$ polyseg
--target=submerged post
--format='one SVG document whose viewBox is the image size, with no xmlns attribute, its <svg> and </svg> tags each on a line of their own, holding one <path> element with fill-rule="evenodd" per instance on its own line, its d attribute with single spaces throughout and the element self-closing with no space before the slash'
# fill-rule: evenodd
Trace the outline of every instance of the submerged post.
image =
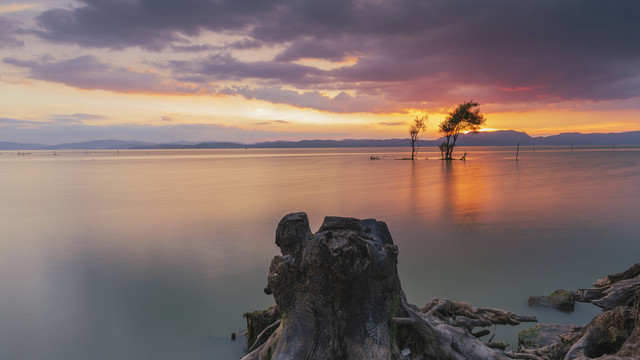
<svg viewBox="0 0 640 360">
<path fill-rule="evenodd" d="M 517 149 L 515 161 L 518 161 L 518 157 L 519 153 L 520 142 L 518 142 L 517 147 Z"/>
</svg>

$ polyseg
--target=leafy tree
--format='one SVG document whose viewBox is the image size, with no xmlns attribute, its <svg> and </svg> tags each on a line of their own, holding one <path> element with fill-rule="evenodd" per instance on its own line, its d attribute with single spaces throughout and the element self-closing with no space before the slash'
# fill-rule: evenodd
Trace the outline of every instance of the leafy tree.
<svg viewBox="0 0 640 360">
<path fill-rule="evenodd" d="M 485 123 L 486 119 L 480 111 L 478 102 L 469 101 L 459 105 L 453 110 L 449 114 L 439 125 L 439 132 L 446 138 L 439 146 L 443 160 L 451 160 L 454 148 L 458 137 L 460 133 L 469 131 L 476 133 Z"/>
<path fill-rule="evenodd" d="M 411 145 L 412 150 L 411 155 L 411 160 L 414 160 L 415 156 L 416 156 L 419 149 L 419 145 L 417 142 L 419 133 L 426 130 L 426 125 L 425 123 L 428 118 L 426 114 L 423 116 L 416 116 L 416 117 L 411 124 L 409 130 Z"/>
</svg>

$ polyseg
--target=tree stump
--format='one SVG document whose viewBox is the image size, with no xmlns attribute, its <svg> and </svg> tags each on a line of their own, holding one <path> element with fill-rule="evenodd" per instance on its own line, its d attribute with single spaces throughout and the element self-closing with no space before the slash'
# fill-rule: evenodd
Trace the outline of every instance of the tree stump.
<svg viewBox="0 0 640 360">
<path fill-rule="evenodd" d="M 434 299 L 421 309 L 407 302 L 401 286 L 397 270 L 398 250 L 385 223 L 372 219 L 360 220 L 353 218 L 327 217 L 317 233 L 312 235 L 306 213 L 293 213 L 285 216 L 278 225 L 276 232 L 276 244 L 281 248 L 282 256 L 275 256 L 269 269 L 268 282 L 265 292 L 274 296 L 277 309 L 271 309 L 269 314 L 278 313 L 282 316 L 270 325 L 248 331 L 256 338 L 244 360 L 291 359 L 339 360 L 344 359 L 508 359 L 507 353 L 485 345 L 472 334 L 473 327 L 486 327 L 495 324 L 517 324 L 521 321 L 537 321 L 532 317 L 522 317 L 499 309 L 479 309 L 468 304 L 444 299 Z M 262 333 L 270 329 L 274 332 L 260 340 Z"/>
</svg>

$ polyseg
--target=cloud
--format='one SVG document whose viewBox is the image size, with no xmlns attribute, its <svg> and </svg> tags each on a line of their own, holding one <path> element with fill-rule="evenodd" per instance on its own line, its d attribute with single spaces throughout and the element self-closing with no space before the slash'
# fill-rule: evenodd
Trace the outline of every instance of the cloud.
<svg viewBox="0 0 640 360">
<path fill-rule="evenodd" d="M 10 19 L 0 17 L 0 49 L 8 49 L 19 48 L 24 46 L 24 42 L 21 40 L 16 36 L 22 33 L 21 29 L 18 27 L 18 23 Z"/>
<path fill-rule="evenodd" d="M 266 125 L 283 124 L 287 124 L 290 122 L 283 120 L 271 120 L 269 121 L 258 122 L 254 124 L 256 125 Z"/>
<path fill-rule="evenodd" d="M 42 122 L 34 121 L 24 120 L 9 118 L 0 118 L 0 125 L 11 126 L 19 126 L 28 124 L 32 124 L 36 125 L 43 124 Z"/>
<path fill-rule="evenodd" d="M 244 39 L 224 44 L 225 45 L 199 44 L 194 44 L 180 45 L 174 44 L 168 45 L 172 50 L 176 52 L 186 53 L 203 52 L 209 52 L 214 51 L 218 52 L 228 50 L 239 50 L 256 49 L 262 47 L 263 43 L 260 41 L 253 39 L 244 38 Z"/>
<path fill-rule="evenodd" d="M 324 71 L 315 67 L 276 61 L 266 61 L 244 62 L 228 54 L 223 53 L 210 56 L 202 60 L 190 61 L 174 61 L 170 62 L 170 66 L 175 74 L 182 76 L 201 76 L 213 80 L 234 80 L 253 79 L 282 82 L 293 84 L 315 84 L 323 82 Z"/>
<path fill-rule="evenodd" d="M 188 53 L 203 52 L 210 51 L 219 50 L 223 47 L 215 46 L 208 44 L 201 44 L 179 45 L 174 45 L 170 45 L 171 49 L 177 52 Z"/>
<path fill-rule="evenodd" d="M 73 114 L 61 114 L 52 116 L 52 120 L 56 122 L 74 124 L 80 124 L 86 121 L 99 120 L 104 120 L 108 118 L 101 115 L 94 114 L 80 113 L 75 113 Z"/>
<path fill-rule="evenodd" d="M 262 13 L 274 11 L 280 1 L 247 0 L 240 1 L 186 0 L 181 1 L 165 0 L 116 1 L 109 0 L 82 0 L 80 6 L 72 9 L 51 9 L 41 13 L 37 19 L 41 29 L 35 33 L 45 40 L 60 43 L 72 43 L 89 47 L 104 47 L 115 49 L 136 46 L 151 50 L 159 50 L 165 48 L 169 43 L 180 40 L 181 36 L 195 36 L 206 30 L 218 32 L 243 30 L 255 23 Z"/>
<path fill-rule="evenodd" d="M 153 72 L 142 72 L 120 66 L 112 66 L 102 62 L 92 55 L 85 55 L 74 59 L 55 61 L 48 57 L 44 57 L 39 60 L 24 60 L 13 58 L 5 58 L 2 62 L 30 69 L 30 78 L 60 83 L 77 88 L 92 90 L 98 89 L 116 92 L 133 93 L 185 94 L 193 94 L 211 92 L 211 87 L 206 84 L 199 85 L 168 80 Z"/>
<path fill-rule="evenodd" d="M 377 125 L 388 126 L 403 126 L 407 124 L 406 122 L 401 121 L 398 121 L 394 122 L 378 122 Z"/>
<path fill-rule="evenodd" d="M 319 39 L 311 37 L 303 37 L 293 41 L 286 49 L 275 57 L 275 61 L 281 61 L 288 62 L 303 59 L 320 59 L 332 61 L 344 61 L 350 58 L 357 57 L 361 55 L 358 51 L 354 51 L 351 43 L 346 39 Z"/>
<path fill-rule="evenodd" d="M 331 97 L 319 91 L 314 91 L 300 92 L 293 90 L 285 89 L 280 86 L 246 87 L 237 86 L 222 89 L 221 93 L 227 95 L 240 95 L 248 99 L 254 99 L 268 101 L 274 103 L 290 104 L 297 107 L 314 109 L 339 113 L 345 113 L 368 112 L 376 113 L 391 112 L 395 107 L 377 99 L 373 96 L 352 96 L 343 91 L 336 96 Z"/>
<path fill-rule="evenodd" d="M 586 0 L 555 1 L 471 0 L 329 0 L 323 1 L 263 0 L 187 0 L 179 2 L 166 0 L 113 1 L 109 0 L 84 0 L 76 8 L 48 10 L 39 15 L 37 35 L 48 41 L 114 49 L 134 47 L 157 51 L 169 47 L 180 52 L 224 51 L 216 55 L 171 61 L 168 65 L 177 80 L 204 84 L 211 81 L 226 81 L 236 94 L 251 98 L 335 112 L 369 111 L 373 112 L 396 111 L 412 108 L 449 106 L 473 97 L 483 103 L 510 105 L 515 103 L 545 104 L 570 100 L 606 100 L 629 99 L 640 96 L 640 48 L 629 42 L 639 37 L 640 2 L 633 0 L 606 1 Z M 237 43 L 198 45 L 183 42 L 205 32 L 243 36 Z M 260 47 L 278 51 L 271 60 L 254 61 L 233 56 L 233 51 Z M 305 58 L 331 62 L 339 66 L 328 69 L 305 63 Z M 343 91 L 352 97 L 330 98 L 322 94 L 329 91 Z M 131 75 L 140 82 L 153 81 L 152 75 Z"/>
<path fill-rule="evenodd" d="M 9 13 L 18 12 L 30 9 L 37 6 L 37 4 L 31 3 L 9 3 L 11 4 L 0 5 L 0 14 L 4 14 Z"/>
</svg>

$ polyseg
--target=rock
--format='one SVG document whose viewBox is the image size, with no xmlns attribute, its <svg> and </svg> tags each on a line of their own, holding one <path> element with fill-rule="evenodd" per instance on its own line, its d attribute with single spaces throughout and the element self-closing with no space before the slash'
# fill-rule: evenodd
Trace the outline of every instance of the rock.
<svg viewBox="0 0 640 360">
<path fill-rule="evenodd" d="M 547 296 L 530 296 L 528 300 L 529 306 L 538 306 L 553 307 L 562 311 L 570 312 L 574 311 L 575 301 L 573 295 L 569 292 L 565 290 L 561 289 L 557 289 Z"/>
</svg>

